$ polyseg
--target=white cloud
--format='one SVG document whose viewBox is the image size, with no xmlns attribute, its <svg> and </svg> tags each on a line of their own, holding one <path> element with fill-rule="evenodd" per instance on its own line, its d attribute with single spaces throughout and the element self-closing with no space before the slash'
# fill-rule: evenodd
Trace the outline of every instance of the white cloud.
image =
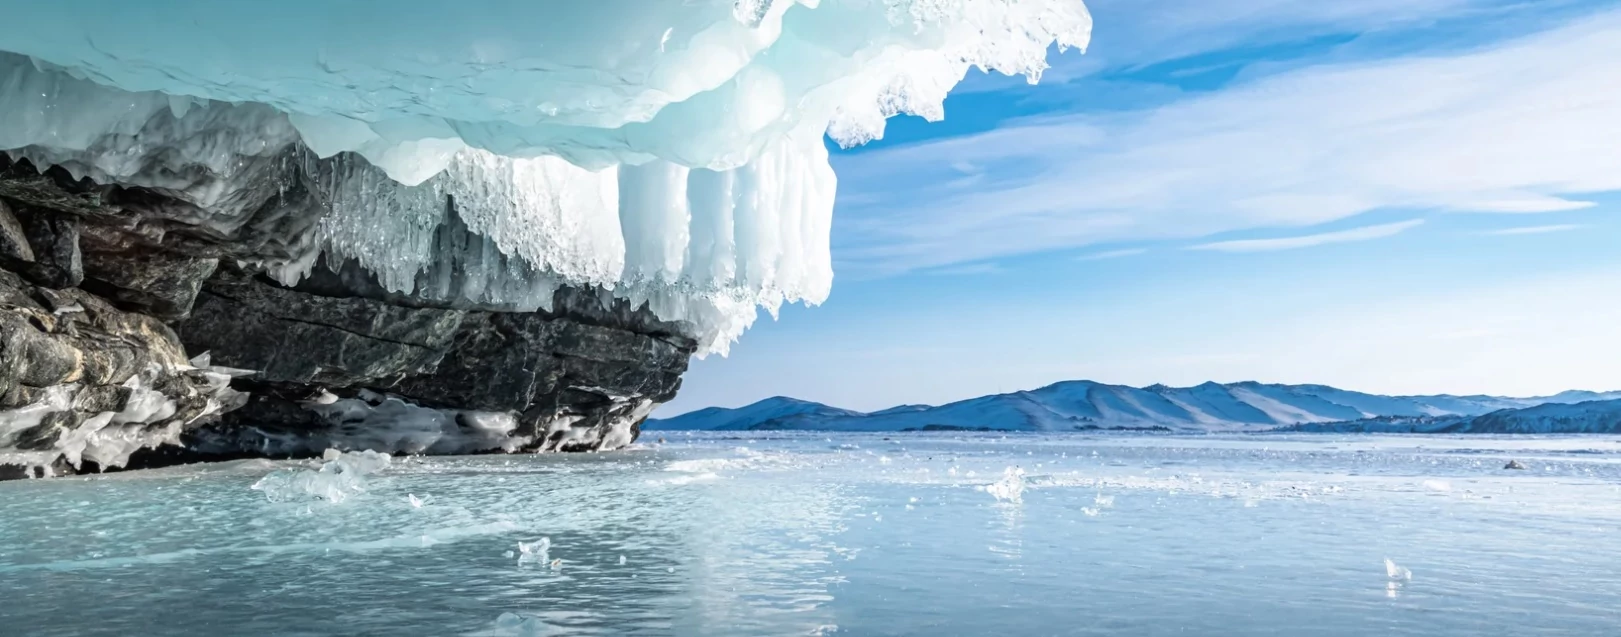
<svg viewBox="0 0 1621 637">
<path fill-rule="evenodd" d="M 895 272 L 1037 251 L 1111 242 L 1191 238 L 1245 229 L 1315 225 L 1378 209 L 1422 209 L 1475 212 L 1530 212 L 1569 210 L 1591 204 L 1572 198 L 1621 188 L 1621 85 L 1621 12 L 1612 10 L 1539 34 L 1460 54 L 1303 68 L 1138 112 L 1077 115 L 1030 120 L 982 134 L 839 157 L 841 188 L 867 198 L 862 204 L 841 204 L 838 244 L 842 268 Z M 976 166 L 978 180 L 951 184 L 962 164 Z"/>
<path fill-rule="evenodd" d="M 986 262 L 980 263 L 965 264 L 931 269 L 926 271 L 927 274 L 945 276 L 958 276 L 999 273 L 1006 270 L 996 263 Z"/>
<path fill-rule="evenodd" d="M 1516 214 L 1521 213 L 1541 213 L 1571 211 L 1594 207 L 1595 202 L 1565 199 L 1558 197 L 1527 195 L 1513 198 L 1499 199 L 1484 199 L 1472 204 L 1473 211 L 1482 212 Z"/>
<path fill-rule="evenodd" d="M 1498 236 L 1554 233 L 1581 229 L 1588 226 L 1581 224 L 1556 224 L 1552 225 L 1524 226 L 1488 231 L 1481 234 Z"/>
<path fill-rule="evenodd" d="M 1310 247 L 1328 244 L 1363 241 L 1393 236 L 1423 223 L 1420 219 L 1362 227 L 1348 230 L 1282 238 L 1221 241 L 1190 246 L 1189 250 L 1206 250 L 1237 253 L 1275 251 Z"/>
<path fill-rule="evenodd" d="M 1105 251 L 1079 256 L 1078 260 L 1102 260 L 1120 258 L 1143 254 L 1147 252 L 1147 248 L 1130 248 Z"/>
</svg>

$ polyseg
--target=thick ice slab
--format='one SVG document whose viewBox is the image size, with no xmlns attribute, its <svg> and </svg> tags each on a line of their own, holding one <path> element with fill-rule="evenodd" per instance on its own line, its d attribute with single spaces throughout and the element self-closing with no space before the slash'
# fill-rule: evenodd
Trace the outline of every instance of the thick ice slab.
<svg viewBox="0 0 1621 637">
<path fill-rule="evenodd" d="M 879 137 L 887 117 L 903 112 L 939 119 L 943 98 L 971 66 L 1037 78 L 1049 48 L 1085 45 L 1091 21 L 1079 0 L 864 0 L 552 1 L 508 4 L 491 11 L 447 2 L 339 3 L 303 0 L 275 3 L 158 0 L 136 4 L 71 0 L 43 5 L 3 1 L 0 10 L 28 17 L 28 28 L 0 32 L 0 50 L 21 54 L 0 59 L 0 149 L 95 180 L 176 191 L 203 208 L 239 214 L 248 169 L 298 146 L 317 159 L 356 154 L 365 168 L 319 171 L 329 212 L 303 252 L 267 268 L 295 281 L 320 253 L 357 260 L 393 290 L 412 292 L 448 262 L 473 272 L 454 292 L 476 302 L 540 307 L 556 285 L 596 286 L 650 305 L 665 319 L 689 322 L 704 351 L 722 351 L 752 321 L 757 307 L 824 300 L 833 279 L 827 245 L 836 180 L 827 164 L 824 135 L 847 146 Z M 449 201 L 480 243 L 448 248 L 432 242 Z"/>
</svg>

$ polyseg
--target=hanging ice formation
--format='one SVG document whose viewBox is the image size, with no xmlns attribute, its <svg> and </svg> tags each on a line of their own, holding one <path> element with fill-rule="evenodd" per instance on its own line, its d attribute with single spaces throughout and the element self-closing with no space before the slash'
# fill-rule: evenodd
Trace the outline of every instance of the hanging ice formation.
<svg viewBox="0 0 1621 637">
<path fill-rule="evenodd" d="M 0 149 L 38 165 L 58 165 L 93 181 L 154 188 L 195 205 L 202 224 L 228 228 L 268 185 L 249 178 L 267 161 L 318 163 L 307 186 L 326 209 L 316 228 L 264 267 L 289 284 L 303 277 L 322 252 L 329 263 L 351 258 L 392 291 L 515 309 L 546 307 L 557 285 L 599 288 L 690 326 L 701 353 L 724 352 L 763 307 L 774 314 L 784 302 L 819 303 L 833 279 L 828 245 L 835 184 L 823 138 L 848 147 L 880 137 L 886 118 L 903 112 L 938 119 L 944 97 L 971 67 L 1038 78 L 1050 47 L 1084 47 L 1091 21 L 1080 0 L 546 0 L 503 4 L 499 12 L 460 2 L 284 0 L 277 2 L 59 0 L 47 3 L 0 0 L 0 13 L 29 16 L 26 28 L 0 28 L 0 91 Z M 436 230 L 447 221 L 465 224 L 470 240 L 448 241 Z"/>
</svg>

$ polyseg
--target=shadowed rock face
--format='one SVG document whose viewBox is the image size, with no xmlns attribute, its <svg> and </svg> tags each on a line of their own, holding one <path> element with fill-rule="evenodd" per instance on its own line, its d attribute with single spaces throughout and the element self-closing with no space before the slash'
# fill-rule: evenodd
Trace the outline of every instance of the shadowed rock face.
<svg viewBox="0 0 1621 637">
<path fill-rule="evenodd" d="M 67 474 L 88 468 L 122 467 L 142 449 L 176 443 L 185 428 L 206 423 L 220 413 L 243 405 L 242 396 L 230 386 L 230 374 L 190 363 L 172 329 L 155 318 L 121 310 L 89 292 L 73 288 L 55 289 L 34 284 L 15 274 L 0 269 L 0 409 L 1 479 Z"/>
<path fill-rule="evenodd" d="M 310 276 L 291 289 L 265 276 L 263 268 L 279 267 L 308 242 L 324 208 L 302 185 L 316 172 L 354 159 L 312 161 L 302 149 L 290 146 L 281 155 L 242 161 L 229 179 L 204 172 L 193 176 L 197 191 L 228 192 L 229 207 L 211 211 L 182 192 L 174 193 L 77 181 L 60 167 L 43 171 L 0 152 L 0 479 L 226 458 L 318 455 L 329 447 L 401 453 L 458 453 L 612 449 L 630 443 L 653 407 L 674 397 L 696 343 L 678 326 L 596 290 L 558 289 L 550 311 L 525 312 L 391 293 L 353 264 L 316 263 Z M 477 240 L 457 218 L 449 200 L 441 241 Z"/>
<path fill-rule="evenodd" d="M 605 304 L 597 294 L 569 289 L 558 291 L 554 312 L 515 313 L 400 306 L 369 298 L 325 296 L 283 287 L 226 266 L 205 283 L 190 316 L 174 326 L 191 353 L 209 352 L 215 364 L 259 371 L 237 384 L 254 395 L 244 408 L 225 415 L 221 424 L 198 433 L 195 448 L 249 456 L 257 448 L 290 455 L 318 453 L 329 446 L 370 448 L 398 452 L 476 452 L 500 450 L 593 450 L 621 446 L 634 439 L 640 422 L 654 405 L 673 399 L 695 343 L 625 303 Z M 441 419 L 468 427 L 467 418 L 511 415 L 513 427 L 504 435 L 466 439 L 433 435 L 445 425 L 423 421 Z M 377 417 L 388 396 L 434 412 Z M 341 413 L 297 407 L 323 401 L 349 403 Z M 377 443 L 371 437 L 391 431 L 401 436 L 392 443 Z"/>
</svg>

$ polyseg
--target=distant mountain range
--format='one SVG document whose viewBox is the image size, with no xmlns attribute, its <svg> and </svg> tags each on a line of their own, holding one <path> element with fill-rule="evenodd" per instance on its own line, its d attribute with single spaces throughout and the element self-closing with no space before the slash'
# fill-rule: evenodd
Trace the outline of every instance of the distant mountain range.
<svg viewBox="0 0 1621 637">
<path fill-rule="evenodd" d="M 1037 431 L 1138 430 L 1202 432 L 1292 430 L 1298 431 L 1477 432 L 1536 433 L 1621 431 L 1621 392 L 1567 391 L 1550 397 L 1514 398 L 1478 395 L 1383 396 L 1318 385 L 1289 385 L 1248 382 L 1221 384 L 1210 382 L 1184 389 L 1158 385 L 1141 388 L 1084 381 L 1066 381 L 1033 390 L 986 396 L 937 406 L 907 405 L 866 413 L 785 397 L 770 398 L 739 408 L 707 408 L 666 419 L 648 420 L 644 429 L 897 431 L 918 430 L 982 430 Z"/>
<path fill-rule="evenodd" d="M 1576 403 L 1548 403 L 1522 408 L 1501 410 L 1474 416 L 1400 417 L 1382 417 L 1335 423 L 1303 424 L 1285 428 L 1290 431 L 1320 432 L 1409 433 L 1494 433 L 1517 434 L 1552 433 L 1621 433 L 1621 400 L 1596 400 Z"/>
</svg>

